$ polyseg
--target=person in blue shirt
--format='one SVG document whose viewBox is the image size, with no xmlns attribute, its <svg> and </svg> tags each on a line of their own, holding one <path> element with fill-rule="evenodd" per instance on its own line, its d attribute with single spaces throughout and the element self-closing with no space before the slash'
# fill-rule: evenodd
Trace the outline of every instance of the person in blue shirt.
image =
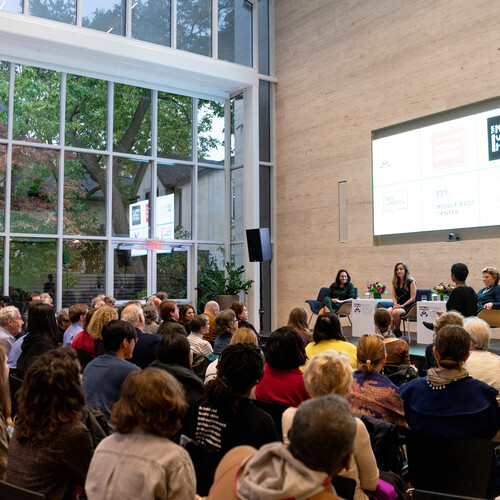
<svg viewBox="0 0 500 500">
<path fill-rule="evenodd" d="M 485 287 L 479 290 L 477 297 L 477 312 L 483 309 L 489 310 L 494 309 L 500 309 L 500 288 L 499 284 L 500 274 L 496 268 L 488 266 L 482 270 L 482 277 Z"/>
</svg>

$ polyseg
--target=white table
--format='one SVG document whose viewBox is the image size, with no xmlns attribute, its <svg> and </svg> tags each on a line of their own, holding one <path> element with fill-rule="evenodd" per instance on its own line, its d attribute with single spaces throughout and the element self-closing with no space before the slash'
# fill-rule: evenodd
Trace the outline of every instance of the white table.
<svg viewBox="0 0 500 500">
<path fill-rule="evenodd" d="M 352 322 L 352 336 L 356 337 L 360 337 L 364 334 L 370 334 L 375 332 L 374 319 L 373 321 L 374 314 L 377 308 L 377 304 L 381 301 L 388 300 L 387 295 L 380 299 L 353 299 L 352 304 L 351 320 Z"/>
<path fill-rule="evenodd" d="M 446 312 L 446 301 L 417 301 L 417 343 L 424 344 L 428 344 L 433 342 L 433 331 L 426 328 L 423 324 L 424 321 L 432 323 L 438 316 L 438 312 Z"/>
</svg>

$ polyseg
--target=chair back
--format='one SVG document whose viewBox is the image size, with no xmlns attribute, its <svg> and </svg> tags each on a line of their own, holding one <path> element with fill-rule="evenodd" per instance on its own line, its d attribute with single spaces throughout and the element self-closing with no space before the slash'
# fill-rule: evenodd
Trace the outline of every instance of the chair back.
<svg viewBox="0 0 500 500">
<path fill-rule="evenodd" d="M 416 301 L 420 301 L 422 300 L 422 296 L 426 296 L 429 301 L 431 300 L 432 290 L 430 289 L 417 289 L 416 297 Z"/>
<path fill-rule="evenodd" d="M 311 311 L 311 316 L 309 319 L 309 323 L 314 314 L 318 314 L 321 302 L 328 294 L 329 290 L 329 287 L 322 287 L 320 289 L 316 300 L 313 299 L 309 299 L 305 301 L 305 302 L 309 304 Z"/>
<path fill-rule="evenodd" d="M 0 498 L 4 499 L 15 500 L 41 500 L 46 498 L 43 494 L 31 491 L 8 483 L 0 479 Z"/>
<path fill-rule="evenodd" d="M 483 309 L 478 313 L 477 317 L 483 320 L 491 326 L 500 327 L 500 310 L 496 309 L 488 310 Z"/>
<path fill-rule="evenodd" d="M 494 443 L 488 440 L 476 439 L 447 440 L 421 435 L 408 431 L 406 437 L 406 444 L 410 481 L 415 488 L 449 494 L 485 498 L 493 457 Z"/>
<path fill-rule="evenodd" d="M 282 414 L 290 405 L 275 402 L 271 402 L 256 400 L 252 400 L 253 404 L 270 415 L 274 422 L 275 423 L 279 438 L 281 441 L 283 436 L 282 427 Z"/>
<path fill-rule="evenodd" d="M 345 500 L 353 500 L 355 492 L 356 486 L 356 482 L 354 479 L 341 476 L 336 476 L 332 478 L 332 484 L 335 489 L 337 495 Z"/>
</svg>

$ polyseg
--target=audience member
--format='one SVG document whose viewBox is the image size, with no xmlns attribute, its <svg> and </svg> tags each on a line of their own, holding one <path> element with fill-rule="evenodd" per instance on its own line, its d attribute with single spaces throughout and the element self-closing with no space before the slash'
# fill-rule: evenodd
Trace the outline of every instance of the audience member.
<svg viewBox="0 0 500 500">
<path fill-rule="evenodd" d="M 105 305 L 112 307 L 114 307 L 116 302 L 116 300 L 114 297 L 110 296 L 105 296 L 103 299 Z"/>
<path fill-rule="evenodd" d="M 58 343 L 62 344 L 65 331 L 68 329 L 71 324 L 71 321 L 69 315 L 69 308 L 62 308 L 57 315 L 58 335 Z"/>
<path fill-rule="evenodd" d="M 385 376 L 380 373 L 386 361 L 385 347 L 382 338 L 378 335 L 369 335 L 365 334 L 359 339 L 357 347 L 357 360 L 360 368 L 355 371 L 352 385 L 347 395 L 352 410 L 355 415 L 366 415 L 386 421 L 401 426 L 406 426 L 403 408 L 403 402 L 397 392 L 398 388 Z"/>
<path fill-rule="evenodd" d="M 69 316 L 71 324 L 64 333 L 63 340 L 63 347 L 70 347 L 73 341 L 77 334 L 83 331 L 83 322 L 88 311 L 88 308 L 86 304 L 74 304 L 69 309 Z"/>
<path fill-rule="evenodd" d="M 146 302 L 146 307 L 149 306 L 153 305 L 156 307 L 158 315 L 159 315 L 160 309 L 160 305 L 162 301 L 162 300 L 155 295 L 151 295 Z"/>
<path fill-rule="evenodd" d="M 75 352 L 70 349 L 61 348 L 39 355 L 28 369 L 22 386 L 18 393 L 18 410 L 14 434 L 9 446 L 6 482 L 43 494 L 52 500 L 72 498 L 77 484 L 83 487 L 93 451 L 93 446 L 90 433 L 83 423 L 85 399 L 80 384 L 80 371 Z"/>
<path fill-rule="evenodd" d="M 478 318 L 471 317 L 466 319 L 464 326 L 470 338 L 470 354 L 464 365 L 464 367 L 471 377 L 482 381 L 500 391 L 500 356 L 488 351 L 491 335 L 490 326 L 484 321 Z M 496 398 L 500 405 L 500 393 Z"/>
<path fill-rule="evenodd" d="M 328 294 L 321 302 L 319 308 L 319 315 L 330 312 L 336 313 L 344 302 L 352 302 L 352 298 L 356 298 L 353 283 L 352 285 L 349 273 L 344 269 L 340 269 L 337 274 L 334 282 L 330 286 Z"/>
<path fill-rule="evenodd" d="M 142 308 L 133 304 L 125 307 L 121 314 L 121 319 L 129 323 L 135 328 L 137 336 L 137 342 L 134 349 L 133 354 L 129 361 L 143 369 L 150 365 L 156 358 L 156 355 L 161 338 L 159 335 L 146 333 L 143 330 L 145 324 L 145 320 Z"/>
<path fill-rule="evenodd" d="M 21 334 L 23 324 L 24 324 L 19 311 L 15 306 L 7 306 L 0 309 L 0 345 L 3 345 L 8 355 L 12 347 L 16 340 L 17 336 Z"/>
<path fill-rule="evenodd" d="M 0 298 L 0 308 L 3 308 L 12 305 L 12 302 L 10 296 L 6 295 Z"/>
<path fill-rule="evenodd" d="M 159 313 L 154 303 L 145 306 L 143 310 L 145 321 L 144 332 L 151 334 L 157 334 L 159 327 L 157 323 L 159 319 Z"/>
<path fill-rule="evenodd" d="M 229 344 L 233 335 L 238 329 L 238 322 L 235 313 L 232 309 L 226 309 L 218 313 L 215 321 L 216 321 L 217 336 L 214 342 L 214 348 L 213 353 L 216 355 L 220 355 Z"/>
<path fill-rule="evenodd" d="M 265 364 L 263 377 L 255 388 L 255 397 L 259 400 L 280 403 L 296 407 L 304 400 L 309 399 L 309 395 L 304 386 L 304 378 L 300 366 L 305 364 L 306 356 L 303 344 L 296 330 L 290 327 L 282 327 L 271 334 L 264 347 Z"/>
<path fill-rule="evenodd" d="M 97 308 L 105 304 L 104 300 L 105 296 L 104 294 L 100 294 L 92 299 L 90 308 Z"/>
<path fill-rule="evenodd" d="M 40 300 L 44 303 L 51 305 L 53 305 L 53 300 L 52 296 L 48 293 L 43 293 L 41 294 L 40 295 Z"/>
<path fill-rule="evenodd" d="M 307 366 L 304 373 L 305 386 L 312 398 L 316 398 L 330 394 L 336 394 L 344 398 L 352 383 L 352 369 L 350 365 L 349 358 L 333 350 L 327 350 L 315 356 Z M 370 441 L 370 436 L 363 422 L 356 416 L 356 434 L 353 453 L 348 467 L 340 472 L 338 475 L 356 480 L 356 488 L 353 500 L 364 500 L 368 498 L 363 490 L 375 491 L 379 478 L 379 472 Z M 285 445 L 289 443 L 288 433 L 298 409 L 290 408 L 283 413 L 282 422 L 283 438 Z"/>
<path fill-rule="evenodd" d="M 219 304 L 215 301 L 209 301 L 205 306 L 203 314 L 209 318 L 209 323 L 210 325 L 208 334 L 204 334 L 203 339 L 213 344 L 217 336 L 216 326 L 215 323 L 215 319 L 220 310 Z"/>
<path fill-rule="evenodd" d="M 148 368 L 141 372 L 130 373 L 125 380 L 120 398 L 113 408 L 111 420 L 117 432 L 103 440 L 97 448 L 91 462 L 85 486 L 85 490 L 89 500 L 113 500 L 119 498 L 132 498 L 141 499 L 150 498 L 184 500 L 195 500 L 196 481 L 192 462 L 187 452 L 171 440 L 180 426 L 180 419 L 186 414 L 186 405 L 181 387 L 174 377 L 164 371 L 153 368 Z"/>
<path fill-rule="evenodd" d="M 190 328 L 191 332 L 187 339 L 190 343 L 191 349 L 194 355 L 202 355 L 204 356 L 213 352 L 213 349 L 211 345 L 208 341 L 203 340 L 203 336 L 209 329 L 209 318 L 204 315 L 197 315 L 191 320 L 190 324 Z"/>
<path fill-rule="evenodd" d="M 155 294 L 156 297 L 160 299 L 161 302 L 168 300 L 168 295 L 166 292 L 162 291 L 157 291 Z"/>
<path fill-rule="evenodd" d="M 307 317 L 307 312 L 303 307 L 293 308 L 289 315 L 288 322 L 287 326 L 291 327 L 295 329 L 299 335 L 305 347 L 311 342 L 313 341 L 312 334 L 308 328 Z"/>
<path fill-rule="evenodd" d="M 3 480 L 7 464 L 7 458 L 9 438 L 8 426 L 12 424 L 11 419 L 11 402 L 9 386 L 9 368 L 7 362 L 7 352 L 3 345 L 0 345 L 0 478 Z"/>
<path fill-rule="evenodd" d="M 392 314 L 386 309 L 381 307 L 376 310 L 374 314 L 374 323 L 376 328 L 382 337 L 385 345 L 387 358 L 387 363 L 396 364 L 410 364 L 409 348 L 408 344 L 405 340 L 396 338 L 390 328 L 392 320 Z"/>
<path fill-rule="evenodd" d="M 237 302 L 233 302 L 230 308 L 234 311 L 238 320 L 238 328 L 243 328 L 241 327 L 250 328 L 254 332 L 259 340 L 259 335 L 254 326 L 250 323 L 248 321 L 249 314 L 245 303 L 236 301 Z"/>
<path fill-rule="evenodd" d="M 353 451 L 356 429 L 356 423 L 344 398 L 332 394 L 303 402 L 298 409 L 290 433 L 290 444 L 270 443 L 257 450 L 248 446 L 240 446 L 233 449 L 224 457 L 216 471 L 214 483 L 207 500 L 215 499 L 235 500 L 240 498 L 265 499 L 301 498 L 305 500 L 338 499 L 330 484 L 331 478 L 347 466 Z"/>
<path fill-rule="evenodd" d="M 104 326 L 111 321 L 118 319 L 118 313 L 116 309 L 106 305 L 101 305 L 95 309 L 97 309 L 89 322 L 87 331 L 94 338 L 94 349 L 97 357 L 105 352 L 102 341 L 102 331 Z"/>
<path fill-rule="evenodd" d="M 485 287 L 479 290 L 477 297 L 477 313 L 482 309 L 490 310 L 495 309 L 500 309 L 500 288 L 499 284 L 500 274 L 498 270 L 494 267 L 489 266 L 482 269 L 482 277 Z"/>
<path fill-rule="evenodd" d="M 392 282 L 393 290 L 392 294 L 393 298 L 393 306 L 388 309 L 392 316 L 394 328 L 394 333 L 397 337 L 401 337 L 400 324 L 401 320 L 400 317 L 408 313 L 415 303 L 417 289 L 416 282 L 411 275 L 408 267 L 405 262 L 399 262 L 395 265 Z"/>
<path fill-rule="evenodd" d="M 196 313 L 194 309 L 191 305 L 187 304 L 186 304 L 179 306 L 179 322 L 183 325 L 189 335 L 190 331 L 191 333 L 190 327 L 189 325 L 191 320 L 192 320 Z"/>
<path fill-rule="evenodd" d="M 187 332 L 183 325 L 178 322 L 179 318 L 179 310 L 177 305 L 174 301 L 166 300 L 161 303 L 160 308 L 160 314 L 162 321 L 160 325 L 158 330 L 158 334 L 163 338 L 175 331 L 175 332 L 187 335 Z"/>
<path fill-rule="evenodd" d="M 90 407 L 103 413 L 109 423 L 112 406 L 119 399 L 121 385 L 129 373 L 141 370 L 137 366 L 125 360 L 132 358 L 137 336 L 135 328 L 127 322 L 120 320 L 113 320 L 102 327 L 102 344 L 106 353 L 96 358 L 88 364 L 83 372 L 82 384 L 87 402 Z M 101 309 L 99 308 L 92 319 L 91 323 Z"/>
<path fill-rule="evenodd" d="M 318 353 L 328 349 L 333 349 L 339 352 L 344 353 L 350 358 L 352 367 L 357 369 L 356 347 L 348 342 L 343 334 L 339 319 L 334 313 L 327 313 L 321 315 L 317 318 L 313 333 L 313 342 L 307 345 L 305 349 L 307 356 L 309 360 Z"/>
<path fill-rule="evenodd" d="M 97 310 L 96 308 L 91 308 L 86 314 L 82 324 L 83 330 L 76 335 L 71 345 L 72 348 L 76 350 L 82 371 L 91 360 L 95 358 L 94 338 L 87 332 L 90 321 Z"/>
</svg>

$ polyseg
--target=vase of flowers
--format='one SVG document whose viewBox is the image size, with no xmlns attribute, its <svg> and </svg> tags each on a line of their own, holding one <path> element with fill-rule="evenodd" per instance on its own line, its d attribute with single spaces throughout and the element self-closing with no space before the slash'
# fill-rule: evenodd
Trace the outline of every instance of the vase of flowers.
<svg viewBox="0 0 500 500">
<path fill-rule="evenodd" d="M 382 284 L 377 281 L 377 282 L 367 285 L 367 289 L 370 294 L 372 294 L 375 299 L 380 299 L 382 295 L 387 293 L 386 288 L 386 286 Z"/>
<path fill-rule="evenodd" d="M 455 287 L 451 284 L 446 285 L 443 283 L 441 283 L 435 287 L 432 291 L 434 293 L 438 295 L 439 295 L 441 301 L 443 301 L 448 298 L 451 293 Z"/>
</svg>

